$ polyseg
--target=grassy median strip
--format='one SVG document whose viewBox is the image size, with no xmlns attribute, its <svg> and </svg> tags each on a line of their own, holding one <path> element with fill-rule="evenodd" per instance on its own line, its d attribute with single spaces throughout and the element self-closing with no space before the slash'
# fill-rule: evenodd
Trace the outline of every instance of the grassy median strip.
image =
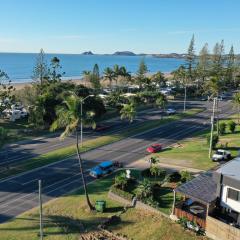
<svg viewBox="0 0 240 240">
<path fill-rule="evenodd" d="M 203 110 L 201 109 L 190 109 L 184 113 L 180 113 L 175 115 L 168 116 L 158 120 L 150 120 L 136 125 L 132 124 L 129 124 L 129 127 L 119 133 L 103 136 L 97 137 L 96 139 L 92 139 L 85 142 L 81 152 L 85 152 L 108 144 L 116 142 L 123 139 L 143 132 L 149 130 L 153 129 L 163 124 L 182 119 L 182 118 L 191 116 Z M 37 168 L 52 163 L 65 159 L 75 154 L 76 150 L 74 145 L 49 152 L 45 154 L 40 155 L 40 156 L 23 161 L 19 164 L 14 165 L 10 166 L 6 169 L 2 168 L 0 172 L 0 178 L 5 178 L 17 174 Z"/>
<path fill-rule="evenodd" d="M 96 200 L 106 200 L 107 210 L 103 213 L 91 212 L 87 209 L 82 189 L 78 190 L 73 193 L 48 202 L 43 207 L 44 239 L 47 240 L 77 240 L 81 239 L 80 235 L 85 233 L 90 234 L 97 229 L 97 226 L 105 219 L 117 214 L 124 209 L 122 205 L 109 199 L 107 196 L 109 189 L 113 183 L 114 174 L 96 181 L 89 184 L 88 186 L 91 202 L 94 204 Z M 112 226 L 111 229 L 114 233 L 120 233 L 126 235 L 130 239 L 143 240 L 147 239 L 176 240 L 189 240 L 206 239 L 203 237 L 199 237 L 192 233 L 184 230 L 179 224 L 174 223 L 167 219 L 154 214 L 149 213 L 145 211 L 132 208 L 127 210 L 121 217 L 122 221 L 117 224 Z M 33 209 L 19 216 L 8 223 L 0 224 L 0 240 L 39 240 L 39 213 L 38 209 Z M 89 240 L 94 238 L 85 238 Z"/>
<path fill-rule="evenodd" d="M 170 164 L 199 169 L 206 170 L 215 167 L 218 163 L 212 161 L 208 156 L 209 146 L 207 143 L 207 136 L 211 130 L 205 130 L 195 134 L 192 138 L 187 139 L 171 147 L 160 153 L 156 154 L 160 159 L 160 162 L 163 163 Z M 230 151 L 233 157 L 239 156 L 240 144 L 239 134 L 240 130 L 240 126 L 238 125 L 235 130 L 235 133 L 231 133 L 227 126 L 225 134 L 219 135 L 219 141 L 216 147 L 225 149 Z M 221 120 L 220 123 L 223 122 L 227 123 L 232 120 L 236 121 L 234 116 L 229 117 L 231 118 L 225 120 Z"/>
</svg>

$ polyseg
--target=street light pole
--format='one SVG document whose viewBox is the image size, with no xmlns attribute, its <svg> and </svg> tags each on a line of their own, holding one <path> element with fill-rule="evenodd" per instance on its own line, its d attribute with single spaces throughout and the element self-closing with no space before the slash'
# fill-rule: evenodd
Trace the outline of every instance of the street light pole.
<svg viewBox="0 0 240 240">
<path fill-rule="evenodd" d="M 213 133 L 214 129 L 214 124 L 215 112 L 216 98 L 214 98 L 213 101 L 213 110 L 211 118 L 211 128 L 210 139 L 209 154 L 209 158 L 211 158 L 212 150 Z"/>
<path fill-rule="evenodd" d="M 187 87 L 185 84 L 184 98 L 184 113 L 186 110 L 186 97 L 187 93 L 186 95 Z"/>
<path fill-rule="evenodd" d="M 39 185 L 39 213 L 40 217 L 39 221 L 40 227 L 39 231 L 40 229 L 40 233 L 39 237 L 40 235 L 40 240 L 43 240 L 43 228 L 42 213 L 42 201 L 41 190 L 42 192 L 41 187 L 41 180 L 38 181 Z"/>
</svg>

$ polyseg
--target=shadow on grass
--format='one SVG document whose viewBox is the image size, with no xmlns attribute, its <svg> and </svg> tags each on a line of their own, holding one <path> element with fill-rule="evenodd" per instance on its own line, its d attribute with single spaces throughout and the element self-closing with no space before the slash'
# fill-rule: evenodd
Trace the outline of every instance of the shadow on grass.
<svg viewBox="0 0 240 240">
<path fill-rule="evenodd" d="M 107 213 L 116 213 L 124 210 L 124 207 L 107 207 L 104 212 Z"/>
<path fill-rule="evenodd" d="M 67 216 L 55 215 L 49 215 L 44 218 L 43 222 L 44 232 L 47 236 L 48 235 L 71 234 L 84 232 L 87 229 L 92 229 L 97 228 L 97 226 L 103 221 L 107 219 L 104 217 L 89 217 L 89 219 L 75 219 Z M 17 232 L 25 231 L 23 232 L 29 231 L 29 233 L 33 231 L 37 231 L 35 232 L 38 233 L 39 227 L 39 219 L 36 215 L 36 217 L 24 218 L 16 218 L 16 221 L 25 221 L 25 225 L 21 227 L 22 226 L 16 227 L 8 227 L 4 228 L 4 227 L 0 229 L 0 234 L 1 232 L 2 231 L 19 231 Z"/>
</svg>

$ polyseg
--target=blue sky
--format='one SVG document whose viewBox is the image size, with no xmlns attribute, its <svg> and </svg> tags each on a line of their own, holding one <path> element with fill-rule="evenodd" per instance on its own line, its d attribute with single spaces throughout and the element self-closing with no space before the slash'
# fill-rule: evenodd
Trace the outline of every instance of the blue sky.
<svg viewBox="0 0 240 240">
<path fill-rule="evenodd" d="M 47 52 L 60 53 L 80 53 L 84 51 L 91 50 L 96 53 L 111 53 L 115 51 L 129 50 L 138 53 L 154 53 L 185 52 L 187 48 L 192 35 L 195 34 L 196 42 L 196 49 L 198 52 L 205 42 L 209 42 L 209 47 L 212 48 L 215 42 L 220 41 L 224 39 L 227 52 L 231 44 L 233 44 L 236 52 L 240 52 L 240 0 L 4 0 L 0 0 L 1 15 L 0 28 L 0 52 L 38 52 L 41 47 Z"/>
</svg>

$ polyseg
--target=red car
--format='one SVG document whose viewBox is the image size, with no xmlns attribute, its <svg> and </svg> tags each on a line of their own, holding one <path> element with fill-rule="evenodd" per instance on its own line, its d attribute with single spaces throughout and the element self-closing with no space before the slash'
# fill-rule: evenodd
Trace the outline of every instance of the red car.
<svg viewBox="0 0 240 240">
<path fill-rule="evenodd" d="M 151 146 L 147 148 L 147 152 L 152 153 L 156 153 L 162 150 L 162 145 L 160 144 L 155 144 L 151 145 Z"/>
<path fill-rule="evenodd" d="M 95 129 L 95 131 L 102 131 L 106 130 L 110 128 L 110 126 L 106 125 L 97 125 Z"/>
</svg>

